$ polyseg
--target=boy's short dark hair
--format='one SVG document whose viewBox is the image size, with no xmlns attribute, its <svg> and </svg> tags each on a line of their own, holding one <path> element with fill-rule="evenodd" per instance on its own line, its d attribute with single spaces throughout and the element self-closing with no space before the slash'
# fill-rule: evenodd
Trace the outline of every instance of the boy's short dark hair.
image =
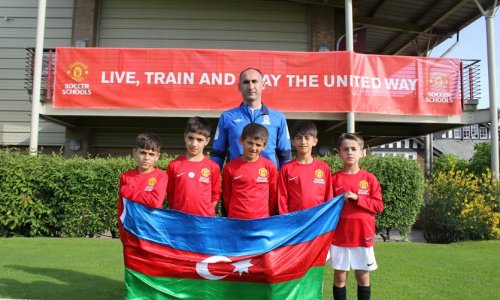
<svg viewBox="0 0 500 300">
<path fill-rule="evenodd" d="M 315 138 L 317 138 L 318 131 L 317 128 L 314 123 L 313 123 L 309 121 L 297 121 L 293 126 L 291 130 L 291 137 L 292 139 L 296 137 L 297 136 L 311 136 Z"/>
<path fill-rule="evenodd" d="M 209 139 L 212 127 L 211 123 L 206 119 L 198 116 L 193 116 L 195 117 L 191 117 L 187 120 L 185 129 L 184 134 L 191 133 L 195 133 L 200 134 Z"/>
<path fill-rule="evenodd" d="M 268 130 L 262 125 L 255 123 L 250 123 L 244 127 L 241 136 L 241 140 L 245 140 L 248 136 L 249 137 L 256 139 L 263 140 L 266 144 L 269 136 Z"/>
<path fill-rule="evenodd" d="M 361 149 L 364 149 L 364 140 L 360 135 L 353 133 L 342 133 L 337 140 L 337 149 L 341 150 L 340 149 L 340 147 L 343 141 L 347 139 L 352 140 L 353 140 L 359 143 Z"/>
<path fill-rule="evenodd" d="M 135 148 L 140 149 L 138 148 L 149 150 L 157 151 L 159 152 L 162 145 L 160 139 L 156 134 L 152 133 L 142 133 L 138 135 L 136 139 Z"/>
</svg>

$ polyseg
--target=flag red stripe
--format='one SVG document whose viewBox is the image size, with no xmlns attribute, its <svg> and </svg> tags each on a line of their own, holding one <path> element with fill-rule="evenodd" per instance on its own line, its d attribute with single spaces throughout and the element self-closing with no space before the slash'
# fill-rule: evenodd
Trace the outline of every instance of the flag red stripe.
<svg viewBox="0 0 500 300">
<path fill-rule="evenodd" d="M 221 280 L 235 281 L 274 283 L 288 281 L 302 277 L 309 269 L 315 266 L 324 266 L 333 232 L 326 233 L 311 241 L 290 246 L 281 247 L 269 252 L 258 255 L 242 256 L 236 257 L 232 256 L 226 257 L 231 260 L 207 264 L 198 264 L 209 257 L 209 255 L 180 250 L 139 239 L 127 232 L 123 236 L 125 263 L 126 267 L 147 275 L 154 276 L 181 278 L 205 279 L 197 273 L 197 264 L 201 270 L 205 266 L 209 276 L 226 276 Z M 238 272 L 235 268 L 234 263 L 241 262 L 249 258 L 252 265 L 248 269 L 248 274 L 245 270 Z M 213 277 L 218 279 L 221 277 Z"/>
</svg>

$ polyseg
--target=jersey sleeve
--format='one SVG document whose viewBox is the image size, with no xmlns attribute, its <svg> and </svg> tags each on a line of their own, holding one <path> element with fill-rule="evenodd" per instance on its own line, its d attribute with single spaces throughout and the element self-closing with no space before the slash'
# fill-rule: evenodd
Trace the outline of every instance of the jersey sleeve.
<svg viewBox="0 0 500 300">
<path fill-rule="evenodd" d="M 167 195 L 166 193 L 167 198 L 167 202 L 170 208 L 172 208 L 173 204 L 173 200 L 175 197 L 175 169 L 173 161 L 171 161 L 168 166 L 167 169 L 167 178 L 169 178 L 167 186 Z"/>
<path fill-rule="evenodd" d="M 138 202 L 152 208 L 162 208 L 166 193 L 168 182 L 168 178 L 165 172 L 159 172 L 157 182 L 154 187 L 151 191 L 145 191 L 142 188 L 131 185 L 125 185 L 121 187 L 120 191 L 122 196 L 130 200 Z"/>
<path fill-rule="evenodd" d="M 278 172 L 276 168 L 272 162 L 270 162 L 269 171 L 270 175 L 269 176 L 269 215 L 272 216 L 277 214 L 278 206 Z"/>
<path fill-rule="evenodd" d="M 218 166 L 219 165 L 214 165 L 212 172 L 212 194 L 211 192 L 212 197 L 211 201 L 212 203 L 216 203 L 220 200 L 221 188 L 221 181 L 220 170 Z"/>
<path fill-rule="evenodd" d="M 276 155 L 279 162 L 279 167 L 286 163 L 292 160 L 292 155 L 290 138 L 287 125 L 286 120 L 283 114 L 281 112 L 281 118 L 280 125 L 278 129 L 277 135 Z"/>
<path fill-rule="evenodd" d="M 213 144 L 213 149 L 210 154 L 210 158 L 219 165 L 220 170 L 222 170 L 224 163 L 225 158 L 227 154 L 228 148 L 228 133 L 225 126 L 226 118 L 226 114 L 222 113 L 219 119 L 214 139 Z"/>
<path fill-rule="evenodd" d="M 226 165 L 223 170 L 222 175 L 222 194 L 223 204 L 225 209 L 228 214 L 229 212 L 230 203 L 231 197 L 231 189 L 232 191 L 231 182 L 231 176 L 230 171 L 227 165 Z"/>
<path fill-rule="evenodd" d="M 324 167 L 325 173 L 325 191 L 324 202 L 325 202 L 333 198 L 334 197 L 333 192 L 333 182 L 332 177 L 331 170 L 328 164 L 325 163 L 325 169 Z"/>
<path fill-rule="evenodd" d="M 358 205 L 368 211 L 374 214 L 382 212 L 384 208 L 384 204 L 383 204 L 381 187 L 379 182 L 375 176 L 369 176 L 369 182 L 370 188 L 369 195 L 365 197 L 360 197 L 357 202 Z"/>
<path fill-rule="evenodd" d="M 288 171 L 286 167 L 282 167 L 279 172 L 278 179 L 278 210 L 279 214 L 285 214 L 289 212 L 288 207 L 288 196 L 287 177 L 287 173 Z"/>
</svg>

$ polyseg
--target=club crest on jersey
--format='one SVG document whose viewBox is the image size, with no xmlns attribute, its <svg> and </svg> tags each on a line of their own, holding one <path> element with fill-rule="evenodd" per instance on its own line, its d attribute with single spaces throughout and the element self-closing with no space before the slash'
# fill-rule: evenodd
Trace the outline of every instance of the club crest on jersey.
<svg viewBox="0 0 500 300">
<path fill-rule="evenodd" d="M 322 171 L 321 169 L 317 169 L 314 171 L 314 175 L 315 177 L 313 183 L 318 184 L 325 184 L 324 175 L 323 169 Z"/>
<path fill-rule="evenodd" d="M 368 189 L 369 185 L 367 181 L 365 180 L 361 180 L 359 184 L 359 188 L 360 187 L 358 191 L 358 195 L 367 195 L 369 194 L 369 190 Z"/>
<path fill-rule="evenodd" d="M 271 124 L 270 120 L 269 115 L 264 115 L 263 118 L 263 120 L 261 124 L 264 125 L 271 125 Z"/>
<path fill-rule="evenodd" d="M 268 170 L 265 168 L 261 168 L 258 170 L 258 174 L 259 176 L 257 178 L 257 182 L 268 182 Z"/>
<path fill-rule="evenodd" d="M 203 168 L 200 173 L 201 173 L 200 179 L 199 180 L 200 182 L 209 183 L 210 181 L 210 170 L 207 168 Z"/>
<path fill-rule="evenodd" d="M 145 191 L 149 192 L 152 191 L 157 182 L 157 179 L 154 177 L 147 179 L 147 186 L 145 187 Z"/>
</svg>

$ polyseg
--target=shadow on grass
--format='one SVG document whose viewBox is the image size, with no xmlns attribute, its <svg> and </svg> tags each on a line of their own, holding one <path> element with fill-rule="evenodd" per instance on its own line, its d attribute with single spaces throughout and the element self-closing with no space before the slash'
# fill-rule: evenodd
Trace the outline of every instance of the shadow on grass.
<svg viewBox="0 0 500 300">
<path fill-rule="evenodd" d="M 1 295 L 3 298 L 32 299 L 123 299 L 123 282 L 112 280 L 108 278 L 100 276 L 86 274 L 69 270 L 48 268 L 38 268 L 15 265 L 9 265 L 5 268 L 8 268 L 55 279 L 50 281 L 38 280 L 27 283 L 9 279 L 0 278 L 0 285 Z"/>
</svg>

